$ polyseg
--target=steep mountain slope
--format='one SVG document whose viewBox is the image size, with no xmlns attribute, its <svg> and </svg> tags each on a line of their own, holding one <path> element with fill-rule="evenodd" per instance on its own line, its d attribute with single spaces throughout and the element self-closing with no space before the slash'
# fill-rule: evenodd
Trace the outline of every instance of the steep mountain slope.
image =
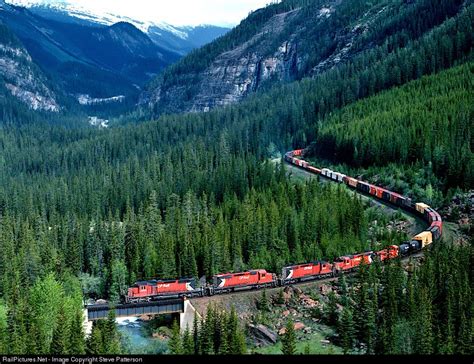
<svg viewBox="0 0 474 364">
<path fill-rule="evenodd" d="M 408 40 L 418 38 L 457 13 L 469 1 L 457 0 L 385 0 L 381 1 L 351 0 L 285 0 L 280 3 L 270 5 L 253 13 L 237 27 L 219 39 L 193 52 L 176 64 L 170 67 L 153 82 L 141 98 L 141 104 L 153 107 L 156 113 L 188 111 L 207 111 L 212 108 L 237 102 L 254 92 L 266 89 L 277 83 L 287 82 L 317 75 L 351 61 L 355 56 L 366 53 L 375 47 L 384 45 L 392 50 L 404 47 Z M 428 12 L 434 16 L 423 17 Z"/>
<path fill-rule="evenodd" d="M 129 95 L 136 92 L 136 88 L 144 84 L 164 68 L 180 58 L 179 54 L 160 48 L 145 34 L 131 24 L 122 22 L 109 26 L 86 26 L 79 24 L 65 23 L 43 18 L 24 8 L 14 6 L 1 2 L 0 7 L 0 18 L 15 34 L 22 42 L 37 64 L 47 72 L 69 94 L 87 94 L 95 98 L 105 98 L 120 95 Z"/>
<path fill-rule="evenodd" d="M 389 161 L 407 165 L 420 162 L 442 181 L 436 188 L 459 186 L 469 189 L 474 183 L 474 162 L 472 130 L 474 111 L 473 98 L 474 61 L 409 83 L 398 88 L 394 88 L 357 102 L 334 112 L 322 122 L 315 142 L 308 148 L 306 156 L 314 155 L 336 163 L 344 163 L 353 167 L 385 166 Z M 402 193 L 407 193 L 399 187 L 400 178 L 392 176 L 391 187 Z"/>
<path fill-rule="evenodd" d="M 50 89 L 48 81 L 39 68 L 34 64 L 30 55 L 16 37 L 0 21 L 0 104 L 3 110 L 8 109 L 7 105 L 16 99 L 27 105 L 34 110 L 42 110 L 55 112 L 59 112 L 59 106 L 57 102 L 55 93 Z M 5 113 L 1 116 L 5 117 Z"/>
<path fill-rule="evenodd" d="M 31 2 L 23 0 L 9 0 L 8 3 L 26 7 L 33 13 L 45 18 L 61 22 L 77 24 L 89 26 L 109 26 L 121 22 L 127 22 L 132 24 L 146 34 L 160 47 L 169 51 L 184 55 L 194 49 L 203 46 L 224 34 L 230 29 L 211 25 L 189 26 L 175 26 L 162 22 L 146 22 L 119 15 L 101 12 L 83 7 L 68 1 L 55 2 L 51 3 L 45 2 Z"/>
</svg>

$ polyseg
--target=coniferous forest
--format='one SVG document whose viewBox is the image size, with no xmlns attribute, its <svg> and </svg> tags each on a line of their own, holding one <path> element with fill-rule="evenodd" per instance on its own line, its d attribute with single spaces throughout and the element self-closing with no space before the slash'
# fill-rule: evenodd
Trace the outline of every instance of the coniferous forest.
<svg viewBox="0 0 474 364">
<path fill-rule="evenodd" d="M 366 201 L 340 185 L 296 178 L 281 158 L 287 150 L 306 148 L 306 160 L 370 181 L 437 208 L 447 208 L 454 195 L 474 190 L 474 89 L 473 30 L 474 6 L 471 1 L 419 1 L 408 11 L 389 13 L 357 42 L 354 55 L 337 66 L 308 77 L 306 70 L 291 82 L 272 82 L 239 103 L 201 113 L 178 113 L 177 105 L 147 107 L 134 105 L 103 130 L 82 123 L 71 108 L 54 115 L 33 111 L 10 95 L 2 82 L 0 86 L 0 337 L 0 354 L 126 354 L 112 310 L 107 320 L 97 321 L 87 339 L 83 327 L 84 301 L 102 299 L 118 305 L 129 286 L 140 280 L 211 277 L 219 273 L 261 269 L 280 274 L 282 266 L 318 260 L 333 261 L 336 257 L 401 243 L 387 233 L 375 242 L 370 230 L 372 214 Z M 474 237 L 470 220 L 463 241 L 441 240 L 425 253 L 421 262 L 403 266 L 401 260 L 365 266 L 350 280 L 341 277 L 335 285 L 341 294 L 333 303 L 333 311 L 322 313 L 323 322 L 337 332 L 336 344 L 347 354 L 362 343 L 366 354 L 474 354 L 474 313 L 472 264 Z M 182 333 L 174 322 L 168 351 L 175 354 L 249 354 L 252 342 L 236 310 L 227 312 L 210 305 L 204 318 Z M 300 7 L 306 10 L 304 19 L 311 19 L 310 1 L 285 0 L 259 11 L 225 36 L 183 58 L 150 83 L 149 87 L 180 87 L 196 80 L 188 78 L 188 72 L 202 72 L 218 54 L 259 31 L 261 23 L 270 17 Z M 371 2 L 347 2 L 328 29 L 345 26 Z M 328 34 L 309 53 L 308 70 L 335 47 Z M 282 343 L 288 355 L 295 351 L 290 325 Z M 325 29 L 317 28 L 301 43 L 308 48 Z M 0 27 L 0 42 L 18 44 L 9 32 Z"/>
</svg>

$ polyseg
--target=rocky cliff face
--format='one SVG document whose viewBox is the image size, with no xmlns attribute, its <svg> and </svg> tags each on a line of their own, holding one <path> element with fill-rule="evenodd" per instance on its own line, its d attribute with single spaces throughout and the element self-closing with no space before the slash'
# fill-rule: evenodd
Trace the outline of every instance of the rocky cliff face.
<svg viewBox="0 0 474 364">
<path fill-rule="evenodd" d="M 290 12 L 279 14 L 272 18 L 259 33 L 243 44 L 227 52 L 220 54 L 204 72 L 198 93 L 192 102 L 191 111 L 206 111 L 216 106 L 223 106 L 240 101 L 244 97 L 258 89 L 273 77 L 279 80 L 287 82 L 295 79 L 306 56 L 298 53 L 298 39 L 296 34 L 292 34 L 279 45 L 277 49 L 269 53 L 260 51 L 266 49 L 270 50 L 272 46 L 272 37 L 265 37 L 272 32 L 281 32 L 286 25 L 297 15 L 298 9 Z M 255 50 L 255 45 L 259 46 Z"/>
<path fill-rule="evenodd" d="M 358 51 L 352 48 L 356 40 L 363 36 L 365 31 L 378 16 L 382 6 L 374 6 L 352 17 L 343 17 L 338 14 L 339 7 L 348 3 L 341 0 L 315 1 L 314 4 L 287 9 L 281 5 L 272 5 L 282 8 L 256 26 L 257 30 L 245 40 L 237 44 L 231 38 L 240 31 L 240 26 L 227 35 L 226 39 L 217 41 L 231 44 L 212 57 L 211 61 L 196 74 L 196 69 L 191 70 L 187 73 L 185 67 L 177 72 L 171 68 L 168 73 L 176 72 L 170 78 L 175 77 L 186 81 L 180 82 L 157 82 L 146 92 L 142 94 L 140 103 L 168 111 L 208 111 L 214 107 L 228 105 L 239 101 L 250 94 L 278 82 L 287 82 L 320 73 L 335 66 L 349 58 Z M 190 56 L 196 58 L 198 64 L 202 58 L 209 58 L 212 48 Z M 249 17 L 248 22 L 260 14 L 256 13 Z M 260 11 L 269 11 L 272 6 Z M 215 44 L 215 48 L 219 48 L 219 42 Z"/>
<path fill-rule="evenodd" d="M 0 37 L 0 81 L 5 89 L 13 96 L 29 106 L 32 110 L 42 110 L 54 112 L 59 112 L 59 107 L 54 92 L 49 89 L 47 85 L 44 77 L 34 63 L 28 53 L 18 42 L 10 41 Z M 6 33 L 7 30 L 0 25 L 0 32 Z"/>
<path fill-rule="evenodd" d="M 290 81 L 295 79 L 304 60 L 304 55 L 298 53 L 298 40 L 296 32 L 291 34 L 273 50 L 274 37 L 270 36 L 282 32 L 298 14 L 299 10 L 294 10 L 273 16 L 262 28 L 259 32 L 243 43 L 229 50 L 217 55 L 210 65 L 198 74 L 199 82 L 191 86 L 197 91 L 191 100 L 187 100 L 190 89 L 189 85 L 177 85 L 167 88 L 160 85 L 149 92 L 143 94 L 140 103 L 152 105 L 164 101 L 174 109 L 197 112 L 202 111 L 208 111 L 217 106 L 223 106 L 237 102 L 249 94 L 258 90 L 268 81 L 273 78 L 279 80 Z"/>
</svg>

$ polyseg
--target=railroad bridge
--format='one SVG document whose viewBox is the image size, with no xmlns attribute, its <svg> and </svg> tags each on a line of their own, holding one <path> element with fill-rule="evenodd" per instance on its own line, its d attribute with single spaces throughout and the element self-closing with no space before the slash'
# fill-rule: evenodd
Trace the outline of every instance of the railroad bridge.
<svg viewBox="0 0 474 364">
<path fill-rule="evenodd" d="M 184 331 L 187 327 L 191 328 L 196 314 L 200 316 L 190 302 L 190 301 L 185 298 L 180 298 L 176 299 L 171 299 L 140 303 L 132 304 L 120 304 L 113 306 L 107 304 L 97 305 L 88 305 L 84 310 L 84 325 L 87 336 L 91 333 L 93 320 L 106 319 L 111 309 L 114 309 L 117 318 L 124 317 L 130 317 L 151 316 L 167 314 L 171 314 L 179 316 L 179 320 L 181 331 Z"/>
</svg>

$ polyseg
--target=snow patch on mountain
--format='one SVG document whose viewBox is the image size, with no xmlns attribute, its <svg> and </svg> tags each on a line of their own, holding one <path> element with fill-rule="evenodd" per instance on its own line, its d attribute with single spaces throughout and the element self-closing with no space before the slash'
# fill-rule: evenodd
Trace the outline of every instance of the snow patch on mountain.
<svg viewBox="0 0 474 364">
<path fill-rule="evenodd" d="M 132 24 L 143 32 L 149 34 L 149 27 L 156 27 L 171 33 L 180 38 L 186 40 L 188 37 L 188 32 L 195 27 L 176 27 L 164 22 L 143 21 L 116 14 L 89 9 L 67 1 L 63 1 L 51 3 L 46 0 L 39 1 L 27 0 L 7 0 L 6 2 L 11 4 L 28 8 L 44 8 L 52 10 L 64 12 L 73 17 L 99 24 L 109 26 L 119 22 L 127 22 Z"/>
<path fill-rule="evenodd" d="M 116 102 L 121 102 L 125 99 L 125 95 L 121 95 L 107 98 L 93 98 L 90 96 L 86 94 L 79 94 L 81 95 L 77 95 L 78 102 L 82 105 L 91 105 L 107 103 Z"/>
</svg>

